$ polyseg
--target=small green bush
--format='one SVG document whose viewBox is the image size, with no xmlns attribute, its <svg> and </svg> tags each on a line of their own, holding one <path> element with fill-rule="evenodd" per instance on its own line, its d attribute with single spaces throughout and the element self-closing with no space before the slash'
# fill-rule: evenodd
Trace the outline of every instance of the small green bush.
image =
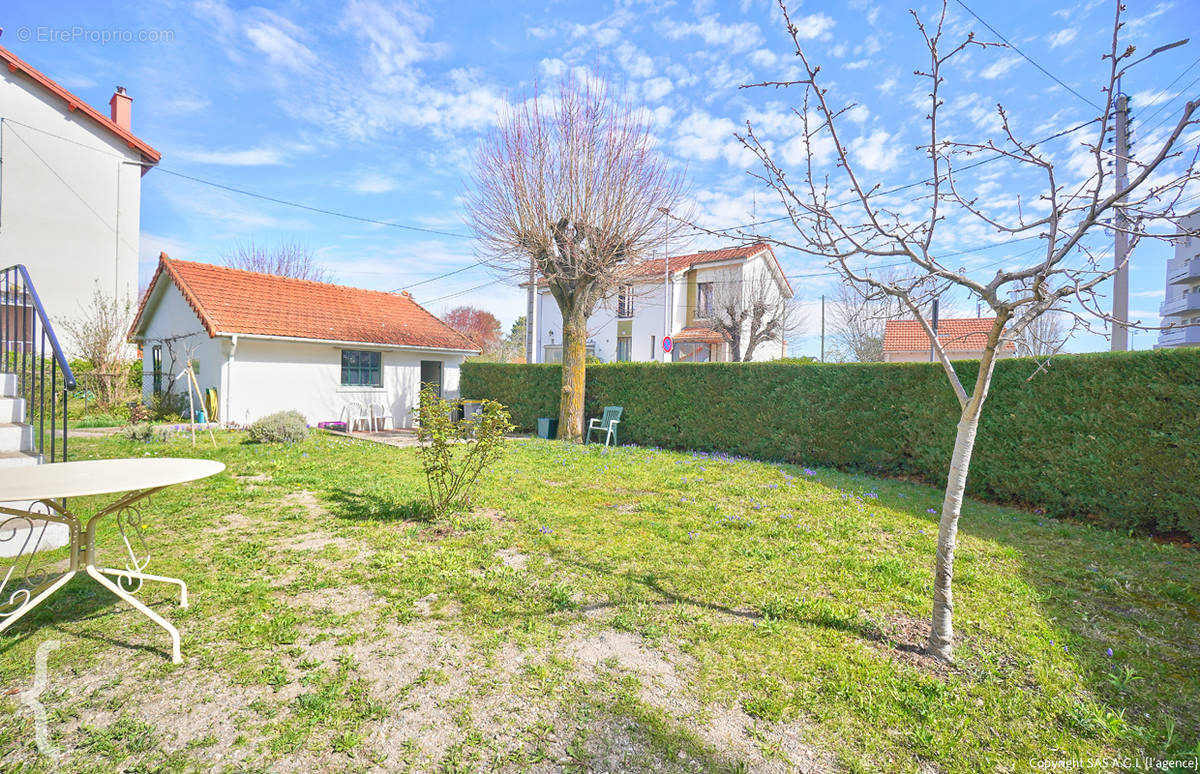
<svg viewBox="0 0 1200 774">
<path fill-rule="evenodd" d="M 426 476 L 431 508 L 436 518 L 444 518 L 455 510 L 468 508 L 471 491 L 483 470 L 502 456 L 505 435 L 513 429 L 506 407 L 494 401 L 485 400 L 478 415 L 461 419 L 453 418 L 462 412 L 463 400 L 445 401 L 427 386 L 421 392 L 419 405 L 418 454 Z"/>
<path fill-rule="evenodd" d="M 304 440 L 308 434 L 308 428 L 305 416 L 294 410 L 277 412 L 261 418 L 252 423 L 248 430 L 249 440 L 258 443 L 294 443 Z"/>
<path fill-rule="evenodd" d="M 170 435 L 169 431 L 162 429 L 156 429 L 154 425 L 148 421 L 131 424 L 125 427 L 120 432 L 120 436 L 127 440 L 142 443 L 147 443 L 159 441 L 165 441 Z"/>
</svg>

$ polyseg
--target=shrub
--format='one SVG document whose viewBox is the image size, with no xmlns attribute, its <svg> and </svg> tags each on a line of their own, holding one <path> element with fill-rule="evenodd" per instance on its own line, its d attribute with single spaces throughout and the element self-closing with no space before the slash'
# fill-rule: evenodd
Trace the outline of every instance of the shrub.
<svg viewBox="0 0 1200 774">
<path fill-rule="evenodd" d="M 304 440 L 308 434 L 308 428 L 305 416 L 297 411 L 292 410 L 278 412 L 265 416 L 252 423 L 248 429 L 249 440 L 258 443 L 294 443 Z"/>
<path fill-rule="evenodd" d="M 186 395 L 167 392 L 163 392 L 152 395 L 148 405 L 153 418 L 158 421 L 177 421 L 182 417 L 186 417 L 188 408 Z"/>
<path fill-rule="evenodd" d="M 443 518 L 456 509 L 469 507 L 471 491 L 484 469 L 502 457 L 505 435 L 513 429 L 507 409 L 496 401 L 484 400 L 480 415 L 455 420 L 454 416 L 462 411 L 463 401 L 444 401 L 431 388 L 427 387 L 421 391 L 419 408 L 418 453 L 426 476 L 431 509 L 436 517 Z"/>
<path fill-rule="evenodd" d="M 149 443 L 155 441 L 165 441 L 169 435 L 169 431 L 156 429 L 149 421 L 131 424 L 123 428 L 120 432 L 121 437 L 127 440 L 143 443 Z"/>
<path fill-rule="evenodd" d="M 971 465 L 967 491 L 977 497 L 1044 509 L 1048 514 L 1082 518 L 1121 528 L 1182 530 L 1200 539 L 1200 410 L 1200 348 L 1054 357 L 1045 371 L 1029 379 L 1038 366 L 1031 359 L 1005 359 L 997 365 Z M 587 369 L 586 415 L 597 416 L 605 405 L 624 405 L 621 438 L 637 444 L 732 453 L 881 474 L 916 476 L 939 485 L 945 482 L 959 408 L 937 364 L 800 364 L 799 363 L 605 364 Z M 529 431 L 539 416 L 558 416 L 559 366 L 468 363 L 462 369 L 462 393 L 508 403 L 520 428 Z M 972 383 L 978 363 L 966 360 L 955 365 L 965 384 Z"/>
</svg>

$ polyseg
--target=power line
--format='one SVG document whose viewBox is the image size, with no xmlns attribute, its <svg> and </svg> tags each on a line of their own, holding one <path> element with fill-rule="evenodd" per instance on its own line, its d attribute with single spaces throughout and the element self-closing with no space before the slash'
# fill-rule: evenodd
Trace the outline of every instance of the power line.
<svg viewBox="0 0 1200 774">
<path fill-rule="evenodd" d="M 1098 110 L 1103 111 L 1103 109 L 1061 80 L 1007 39 L 961 0 L 955 1 L 973 16 L 1006 45 L 1048 77 L 1086 103 Z"/>
<path fill-rule="evenodd" d="M 472 238 L 470 235 L 443 231 L 380 220 L 298 203 L 199 178 L 164 168 L 156 168 L 161 172 L 215 188 L 275 203 L 321 214 L 372 224 L 412 231 L 459 238 Z"/>
<path fill-rule="evenodd" d="M 496 283 L 490 281 L 480 285 L 436 298 L 422 302 L 423 305 L 427 305 L 432 304 L 479 290 L 492 285 Z"/>
</svg>

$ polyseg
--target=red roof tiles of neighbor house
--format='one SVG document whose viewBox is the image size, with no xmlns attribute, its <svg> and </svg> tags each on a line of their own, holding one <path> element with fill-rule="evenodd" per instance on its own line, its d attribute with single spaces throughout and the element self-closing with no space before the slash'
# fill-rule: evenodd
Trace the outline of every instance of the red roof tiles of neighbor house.
<svg viewBox="0 0 1200 774">
<path fill-rule="evenodd" d="M 130 148 L 138 150 L 150 163 L 155 164 L 161 159 L 161 153 L 123 127 L 119 126 L 63 87 L 18 57 L 5 47 L 0 46 L 0 60 L 5 61 L 10 72 L 21 72 L 44 88 L 64 101 L 69 111 L 78 111 L 103 128 L 126 142 Z"/>
<path fill-rule="evenodd" d="M 725 337 L 719 332 L 709 328 L 696 326 L 684 328 L 672 336 L 674 342 L 679 343 L 707 343 L 718 344 L 725 341 Z"/>
<path fill-rule="evenodd" d="M 995 317 L 981 318 L 943 319 L 938 322 L 938 338 L 945 350 L 950 351 L 973 350 L 982 350 L 986 344 L 987 335 L 995 321 Z M 902 352 L 928 350 L 930 346 L 930 339 L 918 321 L 914 320 L 886 320 L 883 348 L 885 352 Z M 1011 350 L 1015 348 L 1011 341 L 1005 348 Z"/>
<path fill-rule="evenodd" d="M 174 260 L 163 254 L 134 322 L 131 336 L 140 329 L 147 304 L 158 282 L 172 279 L 212 337 L 219 334 L 240 334 L 372 344 L 478 351 L 472 342 L 420 306 L 407 293 L 396 294 L 240 270 L 211 264 Z"/>
<path fill-rule="evenodd" d="M 672 272 L 684 271 L 697 265 L 739 259 L 749 259 L 764 251 L 768 251 L 779 269 L 779 273 L 790 292 L 791 286 L 768 243 L 759 242 L 754 244 L 669 257 L 669 267 Z M 664 266 L 664 258 L 655 258 L 640 262 L 628 268 L 628 275 L 632 277 L 662 278 Z"/>
</svg>

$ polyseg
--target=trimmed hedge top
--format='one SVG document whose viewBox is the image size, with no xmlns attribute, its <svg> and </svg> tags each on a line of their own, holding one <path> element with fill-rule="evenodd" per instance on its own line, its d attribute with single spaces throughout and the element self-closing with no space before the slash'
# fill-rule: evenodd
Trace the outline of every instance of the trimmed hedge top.
<svg viewBox="0 0 1200 774">
<path fill-rule="evenodd" d="M 1030 359 L 1000 360 L 983 413 L 967 490 L 976 497 L 1040 508 L 1051 514 L 1098 520 L 1111 525 L 1163 531 L 1182 530 L 1200 540 L 1200 348 L 1058 356 L 1030 380 L 1038 365 Z M 597 416 L 605 405 L 623 405 L 622 439 L 637 444 L 732 453 L 890 475 L 911 475 L 944 484 L 960 409 L 938 364 L 622 363 L 587 366 L 587 416 Z M 473 399 L 488 398 L 505 403 L 519 429 L 531 432 L 538 417 L 557 417 L 560 376 L 559 365 L 517 365 L 469 362 L 462 366 L 462 394 Z M 955 366 L 969 390 L 977 370 L 977 361 L 962 361 Z"/>
</svg>

